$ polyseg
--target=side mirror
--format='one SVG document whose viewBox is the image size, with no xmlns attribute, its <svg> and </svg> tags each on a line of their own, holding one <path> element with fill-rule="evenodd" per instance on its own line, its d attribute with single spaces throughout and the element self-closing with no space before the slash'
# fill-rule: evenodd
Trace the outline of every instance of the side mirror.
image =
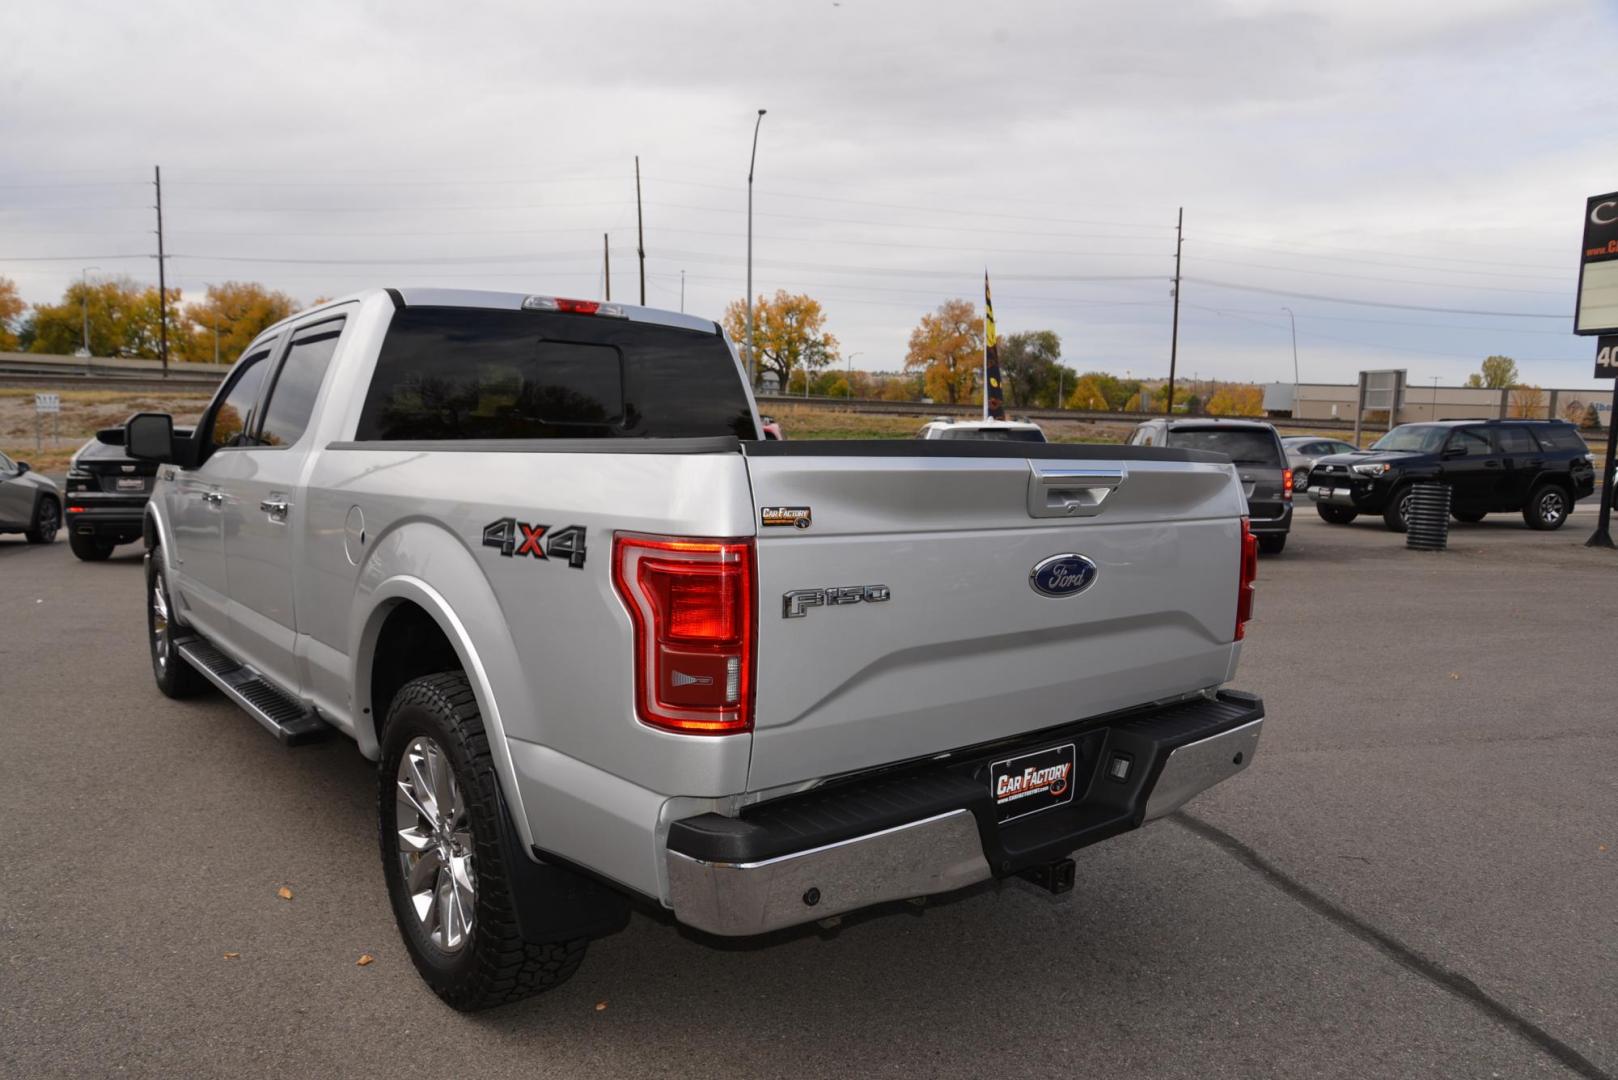
<svg viewBox="0 0 1618 1080">
<path fill-rule="evenodd" d="M 172 416 L 165 413 L 137 413 L 127 421 L 124 428 L 124 445 L 129 455 L 135 459 L 163 463 L 172 461 L 174 456 Z"/>
<path fill-rule="evenodd" d="M 30 463 L 23 461 L 16 461 L 17 475 L 20 476 L 30 471 L 31 467 Z"/>
</svg>

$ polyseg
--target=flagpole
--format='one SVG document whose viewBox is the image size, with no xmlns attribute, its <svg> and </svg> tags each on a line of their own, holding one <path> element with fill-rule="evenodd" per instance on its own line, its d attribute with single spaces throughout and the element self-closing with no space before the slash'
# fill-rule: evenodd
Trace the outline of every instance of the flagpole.
<svg viewBox="0 0 1618 1080">
<path fill-rule="evenodd" d="M 984 339 L 984 348 L 982 369 L 982 419 L 986 421 L 990 420 L 989 391 L 989 360 L 990 336 L 992 332 L 992 302 L 989 294 L 988 273 L 985 267 L 986 325 Z"/>
</svg>

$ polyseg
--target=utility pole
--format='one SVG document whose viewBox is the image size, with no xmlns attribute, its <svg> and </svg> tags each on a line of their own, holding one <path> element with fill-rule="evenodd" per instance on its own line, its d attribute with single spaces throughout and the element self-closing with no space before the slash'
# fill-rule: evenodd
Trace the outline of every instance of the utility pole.
<svg viewBox="0 0 1618 1080">
<path fill-rule="evenodd" d="M 1181 271 L 1181 251 L 1183 240 L 1183 205 L 1179 210 L 1176 229 L 1176 242 L 1175 271 L 1173 293 L 1173 313 L 1171 337 L 1171 362 L 1168 382 L 1165 414 L 1172 416 L 1177 355 L 1178 312 L 1180 299 Z"/>
<path fill-rule="evenodd" d="M 605 300 L 611 301 L 610 269 L 610 250 L 608 242 L 608 234 L 603 232 L 603 263 Z"/>
<path fill-rule="evenodd" d="M 1294 397 L 1292 411 L 1293 418 L 1300 418 L 1299 387 L 1300 383 L 1296 340 L 1295 317 L 1289 306 L 1281 308 L 1289 315 L 1289 322 L 1291 329 L 1292 350 L 1294 365 Z"/>
<path fill-rule="evenodd" d="M 637 211 L 637 248 L 639 260 L 639 281 L 640 303 L 643 307 L 646 303 L 645 258 L 639 159 L 636 154 L 635 161 Z"/>
<path fill-rule="evenodd" d="M 156 195 L 156 211 L 160 304 L 160 355 L 162 362 L 162 372 L 165 380 L 168 374 L 167 307 L 163 224 L 162 217 L 160 166 L 154 166 L 154 183 Z"/>
<path fill-rule="evenodd" d="M 753 183 L 759 128 L 766 109 L 758 109 L 748 175 L 747 239 L 746 293 L 745 298 L 748 371 L 752 386 L 757 389 L 758 373 L 754 350 L 754 340 L 752 266 Z"/>
<path fill-rule="evenodd" d="M 82 339 L 82 345 L 85 362 L 85 373 L 87 377 L 91 372 L 91 359 L 92 353 L 89 328 L 88 313 L 88 293 L 87 274 L 90 269 L 101 269 L 95 266 L 81 268 Z"/>
</svg>

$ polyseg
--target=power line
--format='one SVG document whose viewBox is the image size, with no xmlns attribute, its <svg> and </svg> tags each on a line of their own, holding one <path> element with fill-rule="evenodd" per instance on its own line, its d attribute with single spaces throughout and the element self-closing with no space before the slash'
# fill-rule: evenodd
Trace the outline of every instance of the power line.
<svg viewBox="0 0 1618 1080">
<path fill-rule="evenodd" d="M 1185 280 L 1220 288 L 1354 305 L 1453 314 L 1475 315 L 1487 317 L 1500 317 L 1554 319 L 1571 321 L 1571 316 L 1567 314 L 1509 312 L 1416 305 L 1324 295 L 1225 282 L 1188 276 Z"/>
<path fill-rule="evenodd" d="M 1203 262 L 1293 273 L 1311 274 L 1357 280 L 1365 280 L 1391 283 L 1420 285 L 1432 288 L 1443 288 L 1528 294 L 1567 296 L 1569 290 L 1543 290 L 1514 287 L 1447 283 L 1372 275 L 1346 273 L 1299 267 L 1285 267 L 1266 264 L 1257 264 L 1236 260 L 1202 257 L 1197 260 Z M 1434 270 L 1438 268 L 1412 268 Z"/>
</svg>

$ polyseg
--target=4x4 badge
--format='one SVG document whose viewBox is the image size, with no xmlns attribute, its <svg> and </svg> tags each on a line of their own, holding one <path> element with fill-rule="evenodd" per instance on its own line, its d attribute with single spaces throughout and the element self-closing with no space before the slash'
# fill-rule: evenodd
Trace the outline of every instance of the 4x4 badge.
<svg viewBox="0 0 1618 1080">
<path fill-rule="evenodd" d="M 503 557 L 518 557 L 531 556 L 540 560 L 563 559 L 571 568 L 583 568 L 586 558 L 586 531 L 583 526 L 572 525 L 553 530 L 547 525 L 522 522 L 510 516 L 493 521 L 483 529 L 482 546 L 497 548 Z"/>
</svg>

